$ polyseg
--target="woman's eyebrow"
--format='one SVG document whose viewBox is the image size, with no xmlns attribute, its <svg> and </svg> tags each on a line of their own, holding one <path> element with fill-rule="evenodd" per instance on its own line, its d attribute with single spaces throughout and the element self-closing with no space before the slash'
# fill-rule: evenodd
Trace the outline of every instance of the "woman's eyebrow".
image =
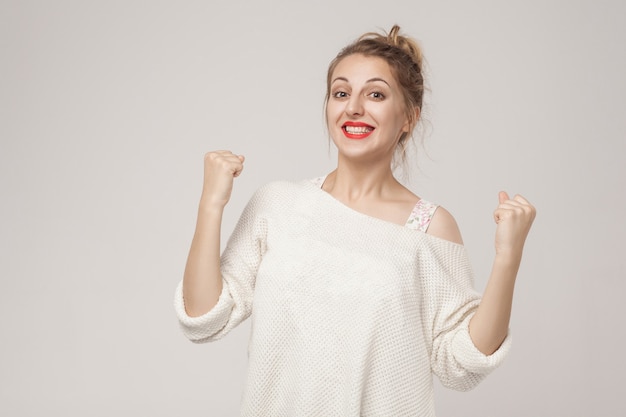
<svg viewBox="0 0 626 417">
<path fill-rule="evenodd" d="M 389 86 L 390 86 L 388 82 L 387 81 L 383 79 L 378 77 L 374 77 L 366 81 L 366 83 L 372 82 L 379 81 L 383 82 Z"/>
<path fill-rule="evenodd" d="M 384 83 L 390 86 L 388 82 L 382 78 L 378 77 L 374 77 L 366 81 L 366 83 L 374 82 L 379 81 Z M 335 83 L 337 81 L 343 81 L 348 82 L 350 81 L 346 78 L 341 76 L 332 80 L 331 84 Z"/>
</svg>

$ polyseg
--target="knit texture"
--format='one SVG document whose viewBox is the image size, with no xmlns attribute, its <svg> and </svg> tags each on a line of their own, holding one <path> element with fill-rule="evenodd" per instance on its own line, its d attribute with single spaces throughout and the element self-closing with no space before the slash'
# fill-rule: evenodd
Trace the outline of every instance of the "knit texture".
<svg viewBox="0 0 626 417">
<path fill-rule="evenodd" d="M 216 306 L 203 316 L 192 318 L 185 313 L 181 282 L 176 291 L 175 308 L 185 336 L 196 343 L 218 340 L 250 315 L 252 322 L 247 380 L 242 401 L 241 416 L 287 417 L 434 416 L 432 374 L 436 374 L 444 386 L 459 390 L 470 390 L 502 362 L 512 342 L 508 336 L 498 351 L 488 356 L 477 350 L 469 337 L 468 324 L 481 299 L 472 287 L 473 275 L 464 247 L 412 229 L 367 216 L 349 208 L 310 182 L 299 183 L 275 182 L 262 187 L 248 203 L 222 255 L 223 291 Z"/>
</svg>

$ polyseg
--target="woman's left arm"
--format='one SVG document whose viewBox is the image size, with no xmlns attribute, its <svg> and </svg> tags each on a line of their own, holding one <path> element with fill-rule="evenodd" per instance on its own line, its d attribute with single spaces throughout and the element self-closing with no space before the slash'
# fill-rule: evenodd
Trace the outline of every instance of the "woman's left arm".
<svg viewBox="0 0 626 417">
<path fill-rule="evenodd" d="M 490 277 L 481 301 L 480 305 L 471 320 L 469 326 L 470 336 L 476 348 L 486 355 L 490 355 L 498 349 L 507 336 L 512 305 L 515 280 L 521 261 L 524 244 L 537 210 L 525 199 L 520 194 L 511 199 L 506 192 L 499 192 L 499 204 L 494 213 L 494 219 L 497 225 L 495 243 L 496 254 Z"/>
</svg>

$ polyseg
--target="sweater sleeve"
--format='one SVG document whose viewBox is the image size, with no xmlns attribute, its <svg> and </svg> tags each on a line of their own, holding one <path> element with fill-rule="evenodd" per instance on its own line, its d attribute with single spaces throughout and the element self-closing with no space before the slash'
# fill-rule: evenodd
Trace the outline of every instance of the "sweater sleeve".
<svg viewBox="0 0 626 417">
<path fill-rule="evenodd" d="M 424 299 L 422 316 L 425 320 L 424 327 L 431 342 L 430 353 L 432 370 L 438 377 L 443 385 L 449 388 L 465 392 L 475 387 L 480 381 L 501 364 L 510 349 L 511 337 L 507 336 L 498 350 L 490 355 L 485 355 L 476 348 L 469 334 L 469 322 L 480 303 L 480 296 L 473 288 L 473 273 L 464 246 L 433 238 L 429 240 L 426 259 L 421 261 L 423 275 L 423 295 Z"/>
<path fill-rule="evenodd" d="M 266 235 L 266 222 L 262 214 L 262 204 L 264 200 L 260 189 L 248 203 L 241 216 L 222 254 L 220 267 L 222 276 L 223 287 L 217 303 L 210 311 L 201 316 L 191 317 L 187 315 L 184 304 L 182 280 L 178 285 L 175 295 L 174 306 L 181 328 L 186 337 L 193 342 L 198 343 L 213 341 L 221 338 L 244 320 L 251 314 L 256 275 L 265 249 Z"/>
</svg>

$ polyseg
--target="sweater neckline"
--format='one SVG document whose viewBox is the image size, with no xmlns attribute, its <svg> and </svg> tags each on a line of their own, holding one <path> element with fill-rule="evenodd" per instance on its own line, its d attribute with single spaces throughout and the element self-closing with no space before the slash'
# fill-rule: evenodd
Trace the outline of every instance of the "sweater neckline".
<svg viewBox="0 0 626 417">
<path fill-rule="evenodd" d="M 371 223 L 378 224 L 387 227 L 395 228 L 400 233 L 406 233 L 412 236 L 419 236 L 427 240 L 431 240 L 435 242 L 440 242 L 454 246 L 452 247 L 464 248 L 465 246 L 461 244 L 437 237 L 420 230 L 407 228 L 405 225 L 402 225 L 366 214 L 352 208 L 337 199 L 317 184 L 322 184 L 326 177 L 326 175 L 315 179 L 309 179 L 305 181 L 306 185 L 311 188 L 323 198 L 347 213 L 358 217 Z"/>
<path fill-rule="evenodd" d="M 308 184 L 313 185 L 315 189 L 322 193 L 335 204 L 338 205 L 349 212 L 349 213 L 353 213 L 363 218 L 373 221 L 391 225 L 403 228 L 406 228 L 406 225 L 402 225 L 389 221 L 373 216 L 364 213 L 355 209 L 354 209 L 342 202 L 326 191 L 322 187 L 328 175 L 325 175 L 311 180 L 307 181 Z"/>
</svg>

